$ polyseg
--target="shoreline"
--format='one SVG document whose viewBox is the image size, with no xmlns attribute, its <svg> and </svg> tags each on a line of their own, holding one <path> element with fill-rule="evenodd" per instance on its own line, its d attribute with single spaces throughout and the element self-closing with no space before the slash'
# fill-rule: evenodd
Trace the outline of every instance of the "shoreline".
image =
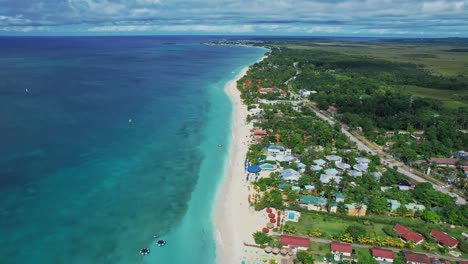
<svg viewBox="0 0 468 264">
<path fill-rule="evenodd" d="M 249 183 L 245 182 L 245 177 L 244 162 L 249 146 L 248 142 L 251 128 L 246 122 L 246 117 L 248 113 L 247 107 L 243 103 L 240 96 L 240 92 L 237 88 L 237 81 L 245 75 L 250 66 L 245 66 L 237 76 L 225 85 L 225 91 L 232 103 L 233 109 L 231 128 L 231 137 L 227 160 L 226 161 L 221 184 L 217 191 L 214 218 L 214 233 L 216 244 L 216 263 L 241 263 L 242 259 L 242 242 L 254 243 L 252 233 L 259 230 L 264 223 L 261 221 L 253 208 L 249 207 L 248 199 L 249 191 Z M 263 56 L 259 61 L 261 61 L 267 57 Z"/>
</svg>

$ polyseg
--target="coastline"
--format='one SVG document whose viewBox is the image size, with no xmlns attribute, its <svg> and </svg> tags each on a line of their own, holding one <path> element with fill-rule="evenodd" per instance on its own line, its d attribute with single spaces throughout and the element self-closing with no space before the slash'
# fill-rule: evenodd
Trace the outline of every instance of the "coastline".
<svg viewBox="0 0 468 264">
<path fill-rule="evenodd" d="M 248 142 L 251 128 L 246 122 L 246 117 L 248 113 L 247 107 L 243 103 L 240 96 L 240 92 L 237 88 L 237 81 L 245 75 L 250 66 L 247 66 L 233 79 L 228 82 L 225 86 L 225 91 L 232 103 L 233 109 L 231 128 L 231 138 L 229 150 L 224 170 L 224 175 L 218 190 L 214 216 L 214 232 L 216 244 L 216 259 L 217 263 L 241 263 L 242 259 L 242 242 L 254 244 L 252 233 L 259 230 L 264 223 L 260 219 L 253 208 L 249 207 L 248 199 L 249 191 L 249 184 L 244 180 L 245 176 L 244 163 L 246 154 L 249 146 Z M 267 57 L 263 56 L 259 61 L 261 61 Z"/>
</svg>

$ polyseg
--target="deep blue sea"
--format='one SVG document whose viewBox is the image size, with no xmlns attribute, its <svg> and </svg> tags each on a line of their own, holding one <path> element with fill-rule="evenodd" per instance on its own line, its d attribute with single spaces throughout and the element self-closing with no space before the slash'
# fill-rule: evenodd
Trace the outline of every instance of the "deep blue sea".
<svg viewBox="0 0 468 264">
<path fill-rule="evenodd" d="M 232 110 L 230 101 L 224 91 L 224 85 L 243 68 L 261 58 L 266 50 L 255 48 L 200 45 L 206 38 L 200 37 L 1 37 L 0 45 L 0 262 L 4 264 L 99 263 L 125 264 L 132 263 L 214 263 L 216 255 L 212 223 L 212 212 L 216 197 L 216 190 L 222 178 L 229 141 Z M 160 248 L 155 246 L 154 234 L 167 240 L 167 246 Z M 151 249 L 150 255 L 143 257 L 138 253 L 143 246 Z"/>
</svg>

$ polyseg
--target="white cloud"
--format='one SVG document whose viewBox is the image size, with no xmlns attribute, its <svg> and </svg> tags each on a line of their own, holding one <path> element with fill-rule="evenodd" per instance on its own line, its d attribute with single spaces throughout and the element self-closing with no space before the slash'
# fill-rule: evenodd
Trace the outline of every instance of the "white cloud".
<svg viewBox="0 0 468 264">
<path fill-rule="evenodd" d="M 457 13 L 462 12 L 464 9 L 465 1 L 432 1 L 430 2 L 424 2 L 422 6 L 422 8 L 423 12 L 432 14 L 433 13 L 437 14 L 442 12 Z"/>
<path fill-rule="evenodd" d="M 214 32 L 237 33 L 244 33 L 253 32 L 253 26 L 249 25 L 234 26 L 218 25 L 154 25 L 109 25 L 105 26 L 97 26 L 89 28 L 87 31 L 92 32 Z"/>
</svg>

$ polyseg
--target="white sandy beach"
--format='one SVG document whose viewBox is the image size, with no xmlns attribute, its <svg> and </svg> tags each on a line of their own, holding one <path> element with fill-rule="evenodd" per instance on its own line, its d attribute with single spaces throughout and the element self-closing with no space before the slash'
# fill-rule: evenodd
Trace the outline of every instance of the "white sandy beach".
<svg viewBox="0 0 468 264">
<path fill-rule="evenodd" d="M 250 134 L 250 126 L 246 124 L 247 108 L 241 101 L 240 94 L 236 86 L 237 80 L 247 73 L 248 67 L 246 67 L 232 80 L 225 87 L 227 93 L 231 99 L 234 107 L 230 150 L 222 185 L 218 191 L 218 199 L 215 210 L 214 218 L 216 242 L 217 242 L 217 263 L 221 263 L 226 264 L 231 263 L 240 264 L 243 256 L 243 242 L 254 244 L 252 235 L 255 231 L 259 231 L 267 223 L 260 213 L 249 207 L 248 198 L 249 193 L 248 184 L 245 180 L 246 173 L 244 169 L 244 163 L 248 147 L 248 142 Z"/>
</svg>

